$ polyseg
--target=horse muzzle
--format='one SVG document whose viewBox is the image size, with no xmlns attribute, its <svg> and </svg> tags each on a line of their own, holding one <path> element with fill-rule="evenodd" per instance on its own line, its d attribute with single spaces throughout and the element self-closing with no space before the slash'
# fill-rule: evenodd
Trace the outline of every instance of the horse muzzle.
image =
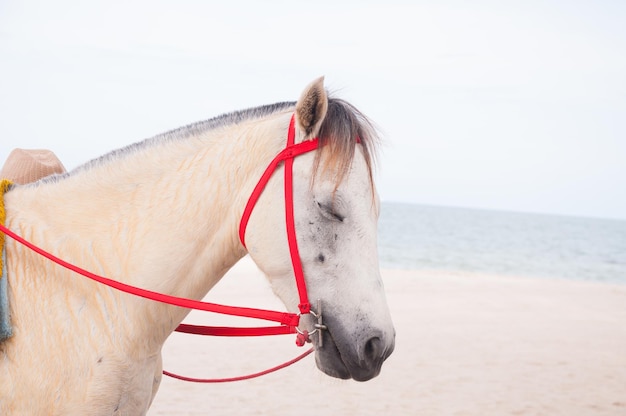
<svg viewBox="0 0 626 416">
<path fill-rule="evenodd" d="M 355 336 L 344 336 L 344 331 L 337 331 L 338 327 L 330 323 L 320 336 L 324 343 L 319 347 L 319 339 L 314 341 L 316 350 L 316 364 L 321 371 L 330 376 L 342 379 L 353 379 L 357 381 L 367 381 L 379 375 L 384 361 L 392 354 L 395 346 L 395 329 L 390 335 L 381 330 L 373 329 L 358 332 Z"/>
</svg>

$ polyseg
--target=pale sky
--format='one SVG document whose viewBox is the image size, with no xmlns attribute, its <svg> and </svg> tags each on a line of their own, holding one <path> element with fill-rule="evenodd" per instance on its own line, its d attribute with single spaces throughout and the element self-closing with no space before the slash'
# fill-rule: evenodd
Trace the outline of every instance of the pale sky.
<svg viewBox="0 0 626 416">
<path fill-rule="evenodd" d="M 383 130 L 385 142 L 376 179 L 382 200 L 626 219 L 626 1 L 337 1 L 298 2 L 292 1 L 54 1 L 0 0 L 0 164 L 14 147 L 54 149 L 68 170 L 112 150 L 177 127 L 239 109 L 286 100 L 296 100 L 306 83 L 323 74 L 329 89 L 363 110 Z"/>
</svg>

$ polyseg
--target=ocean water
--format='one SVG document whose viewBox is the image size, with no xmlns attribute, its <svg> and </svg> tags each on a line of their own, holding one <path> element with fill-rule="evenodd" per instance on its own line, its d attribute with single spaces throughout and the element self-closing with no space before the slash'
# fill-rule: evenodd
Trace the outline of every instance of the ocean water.
<svg viewBox="0 0 626 416">
<path fill-rule="evenodd" d="M 626 284 L 626 221 L 617 220 L 560 216 L 393 203 L 383 203 L 379 224 L 379 252 L 381 268 L 466 271 L 505 275 L 574 279 Z"/>
</svg>

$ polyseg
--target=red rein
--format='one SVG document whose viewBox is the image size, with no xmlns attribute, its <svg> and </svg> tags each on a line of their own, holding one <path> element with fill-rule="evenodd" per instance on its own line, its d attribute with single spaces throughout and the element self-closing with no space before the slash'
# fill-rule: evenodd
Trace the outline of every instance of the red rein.
<svg viewBox="0 0 626 416">
<path fill-rule="evenodd" d="M 284 164 L 285 215 L 288 241 L 292 264 L 300 300 L 299 308 L 300 314 L 222 305 L 173 296 L 136 287 L 97 275 L 69 263 L 34 245 L 0 224 L 0 231 L 32 250 L 63 267 L 100 283 L 130 294 L 152 300 L 189 309 L 193 309 L 229 315 L 260 319 L 279 323 L 279 326 L 261 327 L 218 327 L 181 324 L 175 331 L 194 334 L 220 336 L 256 336 L 289 334 L 296 333 L 300 315 L 310 313 L 311 309 L 307 294 L 307 290 L 297 244 L 293 208 L 293 161 L 296 156 L 315 150 L 318 146 L 318 138 L 295 144 L 295 120 L 293 115 L 289 127 L 286 147 L 271 161 L 252 193 L 244 210 L 240 224 L 239 233 L 240 241 L 245 246 L 245 230 L 251 214 L 267 183 L 282 161 Z M 164 371 L 164 374 L 182 380 L 209 383 L 235 381 L 253 378 L 279 370 L 300 360 L 312 352 L 313 348 L 288 362 L 264 371 L 246 376 L 223 379 L 197 379 L 178 375 Z M 299 347 L 305 343 L 300 335 L 297 340 Z"/>
</svg>

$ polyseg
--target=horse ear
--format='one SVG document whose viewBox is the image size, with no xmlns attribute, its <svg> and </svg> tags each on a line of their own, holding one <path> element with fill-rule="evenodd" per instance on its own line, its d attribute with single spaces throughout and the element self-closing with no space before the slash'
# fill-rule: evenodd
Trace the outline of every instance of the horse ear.
<svg viewBox="0 0 626 416">
<path fill-rule="evenodd" d="M 296 120 L 299 130 L 305 136 L 300 139 L 304 140 L 310 139 L 317 136 L 321 125 L 326 115 L 328 107 L 328 97 L 324 85 L 324 77 L 320 77 L 312 82 L 305 88 L 296 105 Z"/>
</svg>

